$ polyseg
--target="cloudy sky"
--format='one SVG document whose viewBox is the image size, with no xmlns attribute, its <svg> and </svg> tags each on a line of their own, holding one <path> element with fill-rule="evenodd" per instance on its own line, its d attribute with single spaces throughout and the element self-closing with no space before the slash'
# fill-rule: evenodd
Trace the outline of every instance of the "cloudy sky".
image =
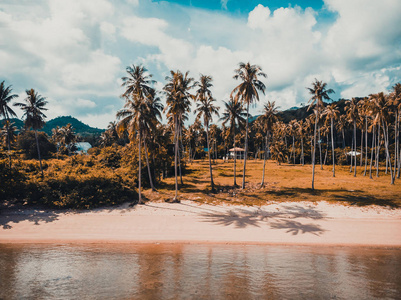
<svg viewBox="0 0 401 300">
<path fill-rule="evenodd" d="M 13 92 L 25 99 L 25 90 L 32 87 L 48 100 L 48 119 L 63 115 L 71 115 L 92 126 L 104 128 L 115 119 L 115 112 L 123 107 L 121 80 L 128 65 L 143 63 L 158 82 L 156 88 L 161 89 L 170 70 L 190 71 L 191 75 L 197 79 L 200 73 L 213 76 L 214 82 L 213 92 L 220 105 L 227 100 L 231 91 L 238 83 L 232 77 L 239 62 L 249 62 L 260 65 L 269 78 L 264 80 L 267 87 L 266 94 L 251 112 L 257 115 L 267 100 L 275 101 L 283 109 L 301 105 L 309 100 L 306 88 L 317 78 L 326 82 L 335 90 L 334 99 L 364 96 L 381 91 L 388 91 L 397 82 L 401 82 L 401 0 L 296 0 L 292 1 L 278 0 L 177 0 L 173 1 L 139 0 L 0 0 L 0 80 L 13 87 Z"/>
</svg>

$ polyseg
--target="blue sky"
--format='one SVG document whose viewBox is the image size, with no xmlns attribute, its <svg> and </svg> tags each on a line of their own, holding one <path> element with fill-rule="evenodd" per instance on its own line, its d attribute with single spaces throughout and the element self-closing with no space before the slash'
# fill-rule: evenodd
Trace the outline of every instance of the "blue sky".
<svg viewBox="0 0 401 300">
<path fill-rule="evenodd" d="M 232 77 L 239 62 L 249 62 L 260 65 L 268 77 L 265 81 L 267 89 L 260 101 L 252 110 L 252 114 L 258 114 L 266 101 L 275 101 L 283 109 L 307 103 L 309 96 L 305 87 L 310 86 L 315 78 L 325 81 L 335 92 L 332 99 L 359 97 L 382 91 L 387 92 L 396 83 L 401 81 L 401 0 L 354 0 L 294 1 L 274 0 L 262 1 L 218 0 L 212 1 L 190 0 L 161 1 L 141 0 L 36 0 L 1 0 L 0 5 L 0 81 L 5 80 L 7 85 L 12 85 L 14 92 L 24 98 L 24 90 L 33 88 L 48 99 L 48 119 L 61 115 L 72 115 L 92 126 L 105 128 L 109 122 L 115 120 L 115 112 L 123 107 L 121 77 L 125 76 L 125 67 L 132 64 L 144 64 L 158 82 L 156 86 L 160 91 L 165 83 L 164 79 L 170 70 L 190 71 L 191 75 L 197 79 L 200 73 L 213 76 L 214 82 L 213 93 L 221 108 L 237 83 Z"/>
</svg>

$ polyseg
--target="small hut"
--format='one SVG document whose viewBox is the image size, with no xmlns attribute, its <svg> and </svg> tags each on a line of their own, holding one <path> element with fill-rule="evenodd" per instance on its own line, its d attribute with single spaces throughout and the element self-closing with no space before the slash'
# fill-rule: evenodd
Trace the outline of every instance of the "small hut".
<svg viewBox="0 0 401 300">
<path fill-rule="evenodd" d="M 237 147 L 229 149 L 228 158 L 234 158 L 235 153 L 236 154 L 236 158 L 239 159 L 244 159 L 245 155 L 245 149 Z"/>
</svg>

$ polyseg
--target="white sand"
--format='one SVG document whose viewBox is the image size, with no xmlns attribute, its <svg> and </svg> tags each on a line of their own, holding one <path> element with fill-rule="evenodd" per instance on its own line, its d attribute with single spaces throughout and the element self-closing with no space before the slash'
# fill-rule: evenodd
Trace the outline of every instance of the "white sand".
<svg viewBox="0 0 401 300">
<path fill-rule="evenodd" d="M 345 206 L 338 204 L 302 202 L 275 203 L 260 207 L 235 206 L 198 204 L 192 201 L 182 201 L 182 203 L 174 204 L 153 202 L 133 207 L 126 205 L 116 208 L 103 209 L 81 212 L 68 211 L 6 210 L 0 213 L 0 243 L 96 243 L 100 242 L 113 243 L 124 242 L 147 243 L 163 242 L 174 243 L 219 243 L 264 244 L 333 245 L 378 246 L 401 247 L 401 209 L 392 209 L 388 207 L 369 206 L 365 207 Z"/>
</svg>

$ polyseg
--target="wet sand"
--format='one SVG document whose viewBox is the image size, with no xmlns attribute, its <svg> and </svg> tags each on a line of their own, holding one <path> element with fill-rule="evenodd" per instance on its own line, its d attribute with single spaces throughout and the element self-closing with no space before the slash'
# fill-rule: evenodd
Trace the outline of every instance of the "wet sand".
<svg viewBox="0 0 401 300">
<path fill-rule="evenodd" d="M 346 206 L 339 204 L 300 202 L 274 203 L 260 207 L 198 204 L 192 201 L 183 201 L 179 203 L 150 202 L 144 205 L 130 207 L 126 204 L 118 207 L 99 209 L 88 211 L 60 211 L 27 209 L 23 210 L 8 209 L 0 212 L 0 243 L 167 243 L 209 243 L 323 245 L 390 247 L 401 247 L 401 209 L 393 209 L 389 207 L 368 206 L 364 207 Z"/>
</svg>

